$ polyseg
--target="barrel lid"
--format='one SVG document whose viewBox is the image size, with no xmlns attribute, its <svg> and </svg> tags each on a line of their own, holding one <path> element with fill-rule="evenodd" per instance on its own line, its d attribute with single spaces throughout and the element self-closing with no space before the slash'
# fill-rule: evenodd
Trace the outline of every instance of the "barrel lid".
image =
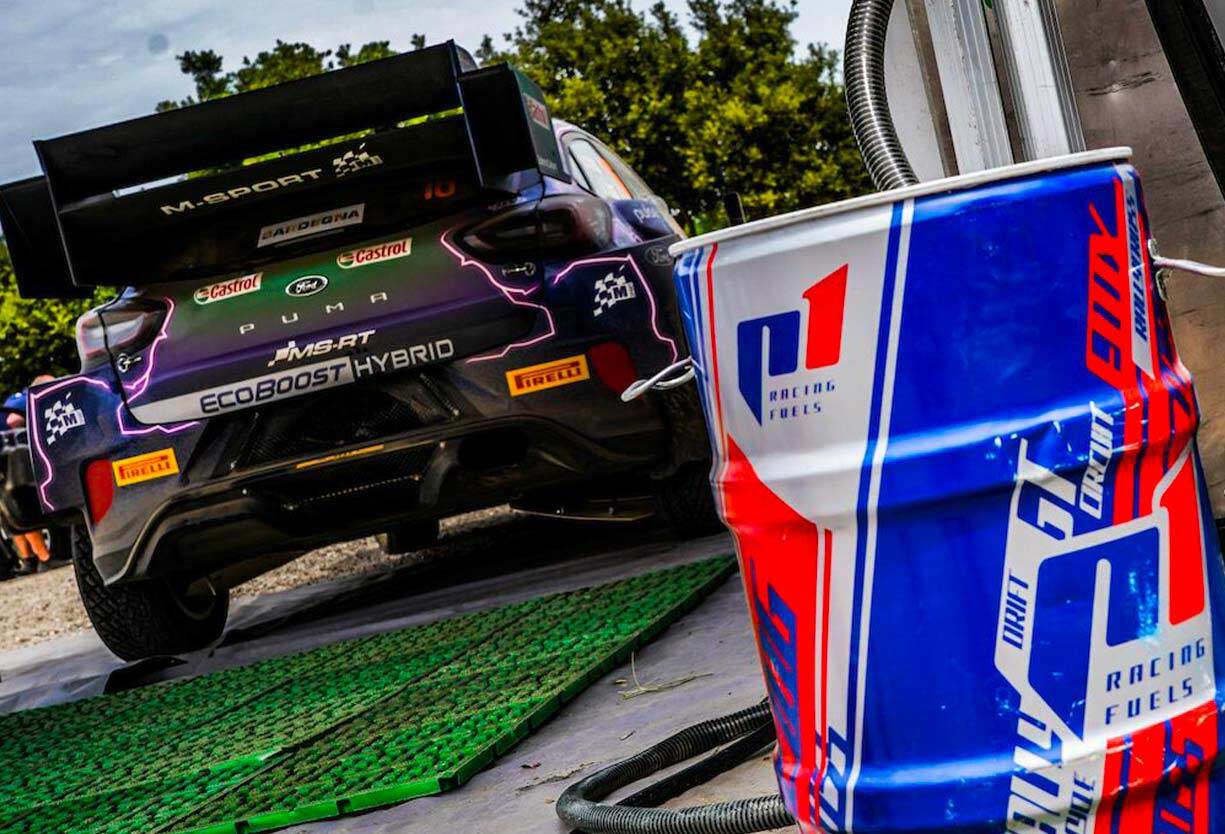
<svg viewBox="0 0 1225 834">
<path fill-rule="evenodd" d="M 1074 154 L 1047 158 L 941 179 L 778 215 L 682 240 L 669 247 L 669 252 L 674 258 L 687 251 L 793 225 L 862 209 L 891 204 L 899 201 L 967 189 L 995 182 L 1031 176 L 1035 174 L 1105 163 L 1128 161 L 1132 155 L 1131 147 L 1113 147 Z"/>
</svg>

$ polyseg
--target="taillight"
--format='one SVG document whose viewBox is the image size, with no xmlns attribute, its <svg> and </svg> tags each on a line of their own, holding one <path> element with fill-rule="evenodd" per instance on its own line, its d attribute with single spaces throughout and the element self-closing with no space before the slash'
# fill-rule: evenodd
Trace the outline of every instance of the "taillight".
<svg viewBox="0 0 1225 834">
<path fill-rule="evenodd" d="M 615 342 L 606 342 L 595 345 L 589 349 L 588 354 L 597 377 L 605 386 L 619 395 L 638 378 L 637 370 L 629 353 L 622 344 Z"/>
<path fill-rule="evenodd" d="M 94 368 L 108 360 L 108 351 L 115 353 L 140 349 L 153 339 L 165 318 L 167 309 L 162 303 L 146 299 L 121 299 L 85 313 L 77 322 L 76 331 L 77 346 L 83 372 Z"/>
<path fill-rule="evenodd" d="M 603 200 L 589 195 L 569 194 L 545 197 L 536 203 L 519 206 L 483 222 L 469 230 L 463 237 L 464 244 L 471 252 L 484 260 L 497 262 L 549 256 L 562 257 L 590 253 L 606 248 L 612 242 L 612 217 L 610 209 Z"/>
<path fill-rule="evenodd" d="M 98 459 L 88 464 L 85 471 L 85 488 L 91 521 L 96 524 L 102 520 L 109 511 L 113 502 L 115 487 L 111 461 L 103 459 Z"/>
</svg>

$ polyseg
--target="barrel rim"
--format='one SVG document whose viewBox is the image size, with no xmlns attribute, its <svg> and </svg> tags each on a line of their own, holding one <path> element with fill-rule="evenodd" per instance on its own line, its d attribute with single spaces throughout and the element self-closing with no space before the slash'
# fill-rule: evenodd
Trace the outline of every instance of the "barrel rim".
<svg viewBox="0 0 1225 834">
<path fill-rule="evenodd" d="M 1112 162 L 1129 162 L 1133 154 L 1131 147 L 1121 146 L 1035 160 L 921 183 L 912 186 L 876 193 L 824 205 L 807 208 L 696 236 L 672 244 L 667 251 L 674 257 L 698 248 L 771 231 L 804 222 L 907 200 L 976 187 L 986 184 L 1021 178 L 1037 174 Z"/>
</svg>

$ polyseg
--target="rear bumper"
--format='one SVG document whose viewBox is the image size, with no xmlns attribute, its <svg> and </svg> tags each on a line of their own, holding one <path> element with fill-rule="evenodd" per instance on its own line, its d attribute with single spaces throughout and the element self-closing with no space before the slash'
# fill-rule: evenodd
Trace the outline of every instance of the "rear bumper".
<svg viewBox="0 0 1225 834">
<path fill-rule="evenodd" d="M 350 386 L 334 395 L 338 400 L 307 396 L 279 408 L 184 424 L 143 426 L 131 420 L 119 392 L 119 382 L 100 373 L 58 380 L 31 392 L 32 412 L 43 425 L 51 414 L 73 413 L 73 427 L 59 433 L 32 431 L 33 479 L 41 513 L 56 523 L 88 525 L 98 568 L 107 584 L 172 573 L 213 574 L 256 559 L 288 557 L 320 545 L 384 531 L 398 522 L 447 516 L 557 489 L 598 485 L 632 474 L 637 492 L 648 492 L 650 481 L 709 454 L 695 391 L 690 390 L 624 404 L 609 386 L 559 387 L 533 396 L 508 398 L 467 369 L 385 380 L 376 385 Z M 506 373 L 491 367 L 481 372 L 492 382 Z"/>
<path fill-rule="evenodd" d="M 250 470 L 178 492 L 154 508 L 130 547 L 95 554 L 98 569 L 108 584 L 176 572 L 200 575 L 217 572 L 255 554 L 291 554 L 336 541 L 379 532 L 400 521 L 447 515 L 501 503 L 527 491 L 632 472 L 648 473 L 667 453 L 667 441 L 657 430 L 619 440 L 616 448 L 597 444 L 558 424 L 541 418 L 518 417 L 487 420 L 345 447 L 321 457 L 304 457 Z"/>
</svg>

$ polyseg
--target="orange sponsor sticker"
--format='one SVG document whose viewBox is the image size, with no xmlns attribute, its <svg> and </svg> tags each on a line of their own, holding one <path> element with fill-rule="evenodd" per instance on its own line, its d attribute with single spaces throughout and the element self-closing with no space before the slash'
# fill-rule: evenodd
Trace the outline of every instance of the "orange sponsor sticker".
<svg viewBox="0 0 1225 834">
<path fill-rule="evenodd" d="M 112 464 L 116 485 L 123 487 L 176 474 L 179 470 L 174 450 L 169 448 L 133 457 L 114 461 Z"/>
<path fill-rule="evenodd" d="M 506 372 L 506 377 L 511 396 L 519 396 L 586 380 L 590 378 L 588 365 L 585 355 L 574 356 Z"/>
</svg>

